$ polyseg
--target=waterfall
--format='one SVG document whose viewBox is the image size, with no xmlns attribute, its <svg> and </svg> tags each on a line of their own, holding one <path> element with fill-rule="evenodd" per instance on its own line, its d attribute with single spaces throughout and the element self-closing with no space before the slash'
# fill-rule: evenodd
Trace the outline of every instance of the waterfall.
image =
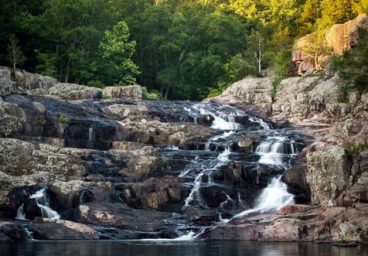
<svg viewBox="0 0 368 256">
<path fill-rule="evenodd" d="M 255 207 L 251 209 L 246 210 L 238 214 L 233 217 L 234 218 L 245 216 L 251 213 L 258 212 L 264 213 L 265 212 L 271 212 L 279 209 L 287 205 L 294 203 L 294 196 L 287 192 L 287 185 L 281 181 L 281 176 L 277 177 L 278 178 L 273 178 L 268 186 L 262 191 L 261 195 L 257 198 Z"/>
<path fill-rule="evenodd" d="M 96 134 L 94 124 L 91 124 L 93 125 L 88 128 L 88 146 L 89 148 L 93 148 L 96 140 Z"/>
<path fill-rule="evenodd" d="M 287 191 L 287 185 L 281 181 L 281 176 L 277 177 L 274 177 L 256 200 L 255 206 L 251 209 L 246 210 L 232 217 L 235 218 L 248 215 L 248 214 L 256 212 L 271 212 L 279 209 L 287 205 L 294 203 L 294 196 Z M 279 136 L 272 136 L 274 137 L 269 137 L 258 146 L 255 152 L 261 156 L 261 157 L 258 163 L 269 165 L 284 166 L 283 159 L 284 151 L 284 145 L 288 138 Z M 296 152 L 294 144 L 294 141 L 290 141 L 292 154 Z"/>
<path fill-rule="evenodd" d="M 24 211 L 24 204 L 20 204 L 22 205 L 18 208 L 17 212 L 16 219 L 21 220 L 26 220 L 25 214 Z"/>
<path fill-rule="evenodd" d="M 46 188 L 42 188 L 34 193 L 35 194 L 30 195 L 29 199 L 35 199 L 37 205 L 41 212 L 42 217 L 51 219 L 56 220 L 60 219 L 60 215 L 54 210 L 50 208 L 49 204 L 49 200 L 46 193 Z M 18 209 L 16 218 L 20 220 L 26 220 L 26 218 L 24 210 L 24 204 L 22 204 Z"/>
<path fill-rule="evenodd" d="M 189 207 L 190 203 L 195 200 L 199 201 L 199 202 L 203 201 L 201 199 L 200 191 L 199 190 L 201 186 L 201 181 L 202 177 L 204 174 L 202 171 L 196 178 L 194 182 L 194 185 L 189 195 L 185 200 L 185 204 L 183 208 L 185 208 Z"/>
<path fill-rule="evenodd" d="M 288 138 L 284 137 L 269 137 L 264 141 L 256 148 L 256 153 L 261 156 L 260 157 L 259 163 L 269 165 L 284 166 L 283 160 L 284 150 L 284 144 Z"/>
<path fill-rule="evenodd" d="M 50 208 L 48 198 L 46 194 L 46 188 L 42 188 L 29 197 L 32 199 L 35 199 L 38 207 L 40 208 L 41 212 L 43 218 L 47 218 L 56 220 L 60 219 L 60 215 L 57 212 Z"/>
</svg>

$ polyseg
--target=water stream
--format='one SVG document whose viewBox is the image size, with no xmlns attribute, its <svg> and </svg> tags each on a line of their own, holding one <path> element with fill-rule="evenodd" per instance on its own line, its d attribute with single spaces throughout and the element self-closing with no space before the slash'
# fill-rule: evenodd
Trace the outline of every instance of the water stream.
<svg viewBox="0 0 368 256">
<path fill-rule="evenodd" d="M 38 208 L 40 209 L 42 217 L 51 219 L 56 220 L 60 219 L 60 215 L 54 210 L 50 207 L 49 199 L 46 193 L 46 188 L 44 187 L 37 191 L 33 194 L 29 196 L 29 199 L 34 199 L 36 202 Z M 26 217 L 24 211 L 24 204 L 22 204 L 18 209 L 16 218 L 20 220 L 26 220 Z"/>
<path fill-rule="evenodd" d="M 186 199 L 182 210 L 184 211 L 190 208 L 195 208 L 200 210 L 217 208 L 215 210 L 219 216 L 219 221 L 215 223 L 226 223 L 233 219 L 257 212 L 273 212 L 287 205 L 294 203 L 294 196 L 287 191 L 287 185 L 281 181 L 281 175 L 275 176 L 269 179 L 269 183 L 260 193 L 253 203 L 253 207 L 247 206 L 244 202 L 244 196 L 241 189 L 237 188 L 230 188 L 220 182 L 218 183 L 214 177 L 223 166 L 227 166 L 231 161 L 240 159 L 241 164 L 248 164 L 252 166 L 260 165 L 285 171 L 291 166 L 291 160 L 298 154 L 298 147 L 293 139 L 287 136 L 281 131 L 273 130 L 270 125 L 258 118 L 252 117 L 248 117 L 246 113 L 241 110 L 231 106 L 204 104 L 197 104 L 185 109 L 190 117 L 192 117 L 196 124 L 201 116 L 212 116 L 213 120 L 211 128 L 219 131 L 219 134 L 212 137 L 205 144 L 204 153 L 200 151 L 186 151 L 175 149 L 178 154 L 187 155 L 196 155 L 193 161 L 189 164 L 180 172 L 179 177 L 192 179 L 191 188 L 189 195 Z M 250 161 L 247 158 L 243 159 L 246 153 L 233 152 L 231 148 L 238 136 L 242 133 L 256 130 L 261 136 L 262 140 L 251 155 L 255 155 L 256 160 Z M 202 194 L 203 189 L 208 190 L 220 190 L 224 196 L 224 200 L 216 207 L 210 206 L 206 203 L 205 195 Z M 192 240 L 198 237 L 203 231 L 203 228 L 195 232 L 189 228 L 186 229 L 190 230 L 185 234 L 173 240 Z M 236 121 L 246 116 L 249 121 L 245 124 Z M 223 218 L 221 214 L 226 213 L 232 215 L 228 218 Z M 231 209 L 225 209 L 229 204 Z"/>
</svg>

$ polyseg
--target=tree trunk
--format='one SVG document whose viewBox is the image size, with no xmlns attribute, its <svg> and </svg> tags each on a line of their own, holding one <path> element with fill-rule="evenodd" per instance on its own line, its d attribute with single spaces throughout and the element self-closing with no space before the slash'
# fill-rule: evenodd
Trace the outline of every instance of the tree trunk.
<svg viewBox="0 0 368 256">
<path fill-rule="evenodd" d="M 166 90 L 164 98 L 166 101 L 168 99 L 169 91 L 170 91 L 170 87 L 169 86 Z"/>
<path fill-rule="evenodd" d="M 70 59 L 68 59 L 65 73 L 65 78 L 64 82 L 67 83 L 68 83 L 69 75 L 70 63 Z"/>
</svg>

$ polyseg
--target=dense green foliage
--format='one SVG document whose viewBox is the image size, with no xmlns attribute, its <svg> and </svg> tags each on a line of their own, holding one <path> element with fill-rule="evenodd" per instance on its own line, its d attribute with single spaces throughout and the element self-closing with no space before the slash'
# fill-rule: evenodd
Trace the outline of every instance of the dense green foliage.
<svg viewBox="0 0 368 256">
<path fill-rule="evenodd" d="M 62 81 L 79 83 L 99 87 L 110 85 L 140 83 L 154 94 L 146 97 L 160 98 L 159 94 L 166 98 L 177 99 L 199 99 L 220 93 L 230 83 L 249 75 L 258 76 L 264 75 L 265 69 L 275 74 L 275 87 L 280 79 L 289 75 L 292 68 L 290 61 L 291 49 L 295 38 L 317 30 L 321 30 L 334 23 L 348 20 L 368 10 L 368 0 L 197 0 L 31 0 L 27 1 L 15 0 L 2 0 L 0 7 L 0 65 L 13 65 L 9 60 L 10 46 L 14 48 L 13 55 L 20 60 L 17 64 L 30 71 L 52 76 Z M 15 35 L 11 41 L 11 34 Z"/>
</svg>

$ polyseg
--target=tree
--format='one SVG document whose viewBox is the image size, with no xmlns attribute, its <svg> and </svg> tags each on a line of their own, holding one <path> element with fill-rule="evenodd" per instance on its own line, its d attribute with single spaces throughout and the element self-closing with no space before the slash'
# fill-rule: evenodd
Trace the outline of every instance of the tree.
<svg viewBox="0 0 368 256">
<path fill-rule="evenodd" d="M 351 19 L 355 18 L 355 14 L 352 8 L 352 0 L 323 0 L 321 4 L 322 12 L 321 17 L 318 22 L 322 29 L 324 29 L 338 23 L 343 23 Z"/>
<path fill-rule="evenodd" d="M 113 27 L 111 31 L 106 31 L 103 39 L 100 44 L 100 50 L 103 58 L 110 66 L 114 71 L 114 82 L 122 85 L 135 83 L 136 77 L 139 73 L 138 67 L 131 59 L 135 51 L 136 42 L 129 39 L 130 35 L 128 26 L 124 21 L 120 21 Z"/>
<path fill-rule="evenodd" d="M 14 36 L 16 35 L 11 35 L 9 40 L 8 49 L 8 59 L 12 66 L 14 76 L 15 76 L 16 79 L 16 71 L 17 65 L 24 63 L 26 59 L 22 52 L 21 48 L 20 48 L 18 39 Z"/>
<path fill-rule="evenodd" d="M 302 8 L 302 11 L 300 16 L 300 20 L 301 28 L 303 33 L 311 33 L 315 28 L 316 21 L 320 18 L 321 18 L 322 13 L 321 6 L 322 0 L 307 0 Z"/>
<path fill-rule="evenodd" d="M 308 43 L 304 45 L 303 46 L 300 50 L 308 54 L 313 57 L 314 63 L 314 65 L 317 70 L 321 69 L 320 61 L 321 57 L 331 55 L 333 51 L 329 46 L 328 48 L 325 38 L 325 31 L 323 30 L 317 30 L 317 31 L 309 35 L 308 36 Z"/>
</svg>

